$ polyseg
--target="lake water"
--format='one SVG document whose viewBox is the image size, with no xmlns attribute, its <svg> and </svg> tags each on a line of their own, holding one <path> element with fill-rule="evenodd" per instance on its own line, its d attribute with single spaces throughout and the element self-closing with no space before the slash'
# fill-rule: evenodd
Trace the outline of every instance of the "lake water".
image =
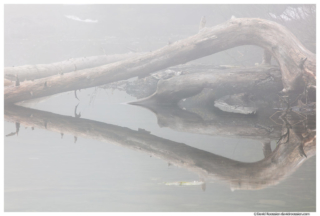
<svg viewBox="0 0 320 216">
<path fill-rule="evenodd" d="M 312 138 L 315 133 L 315 116 L 306 116 L 293 112 L 289 115 L 285 126 L 279 119 L 281 112 L 272 109 L 259 111 L 253 116 L 229 114 L 209 108 L 202 109 L 186 100 L 180 107 L 158 107 L 151 109 L 127 104 L 136 98 L 122 91 L 98 88 L 77 91 L 78 101 L 72 91 L 43 100 L 4 108 L 4 211 L 11 212 L 161 212 L 316 212 L 316 145 Z M 7 5 L 4 11 L 4 67 L 11 67 L 58 62 L 74 58 L 135 52 L 149 52 L 165 47 L 170 44 L 197 34 L 201 17 L 206 16 L 206 27 L 211 27 L 236 17 L 252 17 L 279 21 L 270 15 L 283 13 L 296 14 L 304 19 L 281 21 L 309 49 L 315 51 L 315 7 L 276 5 L 73 5 Z M 244 67 L 257 65 L 262 62 L 264 50 L 260 47 L 247 45 L 230 49 L 190 62 L 197 64 L 219 65 Z M 284 138 L 277 144 L 282 134 Z M 272 64 L 278 64 L 273 58 Z"/>
<path fill-rule="evenodd" d="M 262 143 L 258 140 L 249 137 L 229 136 L 223 134 L 207 135 L 180 129 L 184 126 L 159 123 L 159 116 L 150 110 L 126 103 L 137 99 L 123 92 L 92 88 L 77 93 L 80 103 L 74 96 L 73 92 L 53 97 L 38 103 L 22 105 L 36 110 L 19 108 L 5 109 L 4 135 L 14 134 L 4 138 L 5 159 L 4 210 L 9 212 L 58 211 L 96 212 L 111 211 L 174 211 L 251 212 L 274 211 L 279 212 L 294 211 L 311 212 L 316 211 L 316 161 L 315 148 L 306 153 L 308 157 L 292 167 L 288 161 L 283 165 L 284 158 L 270 165 L 259 165 L 264 159 Z M 276 139 L 271 141 L 271 150 L 276 151 Z M 20 123 L 19 133 L 15 135 L 17 118 Z M 77 105 L 76 113 L 81 112 L 81 118 L 75 118 L 75 109 Z M 167 118 L 172 120 L 177 117 L 169 113 Z"/>
</svg>

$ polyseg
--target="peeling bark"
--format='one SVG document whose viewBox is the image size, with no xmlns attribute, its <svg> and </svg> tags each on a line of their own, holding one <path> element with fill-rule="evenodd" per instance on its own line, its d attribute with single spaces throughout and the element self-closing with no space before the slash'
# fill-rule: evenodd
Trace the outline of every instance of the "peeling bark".
<svg viewBox="0 0 320 216">
<path fill-rule="evenodd" d="M 256 18 L 235 18 L 224 23 L 210 28 L 205 28 L 197 34 L 186 39 L 178 41 L 167 46 L 139 57 L 94 68 L 81 70 L 61 75 L 56 75 L 46 78 L 36 80 L 33 82 L 21 82 L 21 86 L 14 88 L 6 88 L 4 98 L 6 103 L 13 103 L 38 97 L 41 97 L 82 88 L 86 88 L 100 85 L 137 76 L 145 75 L 168 67 L 184 63 L 234 47 L 244 45 L 256 45 L 268 50 L 277 61 L 280 66 L 282 75 L 283 91 L 286 92 L 296 89 L 298 84 L 304 81 L 301 78 L 304 73 L 308 77 L 311 83 L 315 84 L 316 64 L 316 56 L 304 47 L 292 33 L 282 26 L 274 22 Z M 301 59 L 305 60 L 301 66 Z M 29 92 L 33 92 L 32 96 Z"/>
</svg>

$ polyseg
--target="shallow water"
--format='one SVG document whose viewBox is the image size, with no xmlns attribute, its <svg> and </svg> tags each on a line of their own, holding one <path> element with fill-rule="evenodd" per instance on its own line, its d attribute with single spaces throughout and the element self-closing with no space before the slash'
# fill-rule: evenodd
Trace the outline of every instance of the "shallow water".
<svg viewBox="0 0 320 216">
<path fill-rule="evenodd" d="M 257 185 L 244 183 L 255 176 L 250 169 L 244 172 L 245 177 L 238 176 L 237 171 L 231 169 L 233 165 L 241 167 L 264 159 L 262 144 L 259 140 L 234 136 L 205 135 L 174 130 L 170 125 L 160 127 L 157 115 L 148 109 L 126 104 L 136 99 L 123 92 L 92 88 L 78 92 L 79 103 L 73 92 L 60 95 L 35 104 L 24 104 L 24 106 L 45 112 L 12 109 L 9 116 L 21 117 L 19 133 L 5 138 L 5 183 L 4 187 L 5 211 L 211 211 L 216 212 L 243 211 L 247 212 L 258 211 L 315 211 L 316 183 L 316 157 L 311 155 L 307 160 L 303 159 L 298 168 L 287 169 L 274 168 L 270 176 L 285 175 L 277 180 L 266 179 Z M 179 181 L 188 182 L 196 181 L 205 183 L 205 185 L 171 186 L 165 184 Z M 6 118 L 4 133 L 9 134 L 16 131 L 16 124 Z M 77 113 L 81 112 L 81 118 L 74 118 L 75 108 L 78 104 Z M 276 149 L 276 139 L 271 142 L 272 151 Z M 46 118 L 45 126 L 40 122 Z M 34 114 L 26 117 L 26 112 Z M 64 133 L 62 139 L 60 132 Z"/>
<path fill-rule="evenodd" d="M 35 102 L 20 104 L 25 107 L 5 107 L 4 138 L 4 210 L 8 212 L 22 212 L 43 211 L 50 212 L 161 211 L 260 212 L 273 211 L 282 212 L 291 211 L 314 212 L 316 208 L 316 169 L 315 142 L 308 141 L 315 132 L 315 122 L 298 115 L 288 120 L 294 127 L 288 130 L 289 142 L 277 145 L 277 141 L 286 130 L 279 119 L 280 111 L 274 117 L 274 122 L 269 118 L 276 110 L 258 111 L 255 116 L 242 116 L 196 107 L 188 99 L 179 107 L 150 109 L 126 104 L 137 99 L 124 92 L 93 88 L 77 92 L 80 101 L 76 99 L 73 91 Z M 206 14 L 206 28 L 225 22 L 232 17 L 258 17 L 275 21 L 270 15 L 288 11 L 285 5 L 114 5 L 81 5 L 5 5 L 4 36 L 4 67 L 52 63 L 80 57 L 154 51 L 177 41 L 198 34 L 200 18 Z M 258 46 L 246 45 L 226 50 L 191 62 L 197 64 L 215 65 L 238 66 L 243 67 L 257 65 L 262 61 L 264 50 Z M 290 21 L 286 27 L 301 40 L 308 49 L 315 50 L 315 31 L 302 31 L 315 29 L 315 11 L 309 19 L 297 19 L 294 24 Z M 71 20 L 70 15 L 83 20 L 98 20 L 97 24 Z M 307 131 L 312 135 L 303 136 Z M 278 64 L 273 58 L 272 63 Z"/>
</svg>

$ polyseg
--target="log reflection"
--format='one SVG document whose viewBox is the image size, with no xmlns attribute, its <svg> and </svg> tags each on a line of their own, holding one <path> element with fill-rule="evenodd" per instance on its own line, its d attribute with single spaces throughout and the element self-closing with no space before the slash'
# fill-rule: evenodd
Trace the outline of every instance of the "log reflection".
<svg viewBox="0 0 320 216">
<path fill-rule="evenodd" d="M 201 112 L 210 117 L 209 119 L 204 118 L 197 114 L 197 113 L 181 109 L 177 106 L 142 106 L 142 107 L 151 111 L 155 114 L 158 120 L 158 125 L 161 127 L 167 127 L 177 131 L 200 134 L 233 137 L 242 138 L 246 138 L 264 141 L 269 139 L 274 140 L 279 138 L 281 134 L 281 126 L 275 123 L 269 118 L 275 111 L 271 109 L 262 110 L 259 115 L 245 115 L 223 112 L 219 110 L 210 110 L 202 109 L 204 110 L 197 109 L 197 112 Z"/>
<path fill-rule="evenodd" d="M 185 144 L 158 137 L 143 129 L 137 131 L 127 128 L 95 121 L 65 116 L 37 110 L 15 106 L 5 107 L 5 120 L 12 122 L 17 122 L 22 125 L 30 127 L 35 127 L 63 134 L 70 134 L 76 137 L 82 137 L 95 139 L 101 141 L 118 145 L 156 157 L 166 161 L 171 164 L 185 168 L 208 180 L 213 179 L 219 179 L 230 184 L 231 189 L 253 190 L 265 188 L 277 184 L 291 174 L 308 159 L 315 155 L 316 149 L 316 140 L 315 131 L 307 130 L 302 132 L 295 127 L 290 128 L 289 138 L 288 142 L 279 143 L 275 150 L 271 152 L 267 150 L 264 159 L 253 163 L 246 163 L 233 160 L 211 153 L 191 147 Z M 191 124 L 198 120 L 194 115 L 192 119 L 186 117 Z M 301 156 L 301 147 L 305 155 Z M 180 113 L 181 120 L 183 118 Z"/>
</svg>

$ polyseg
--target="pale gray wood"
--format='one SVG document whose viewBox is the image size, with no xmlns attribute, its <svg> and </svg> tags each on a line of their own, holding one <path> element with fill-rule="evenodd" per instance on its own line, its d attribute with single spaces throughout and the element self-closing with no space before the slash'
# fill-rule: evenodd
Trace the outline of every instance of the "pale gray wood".
<svg viewBox="0 0 320 216">
<path fill-rule="evenodd" d="M 257 45 L 269 51 L 279 64 L 282 75 L 283 91 L 287 92 L 295 89 L 298 83 L 302 82 L 301 77 L 304 74 L 310 77 L 310 82 L 315 84 L 316 62 L 316 56 L 304 47 L 292 33 L 278 23 L 256 18 L 235 18 L 216 26 L 204 29 L 197 34 L 186 39 L 178 41 L 167 46 L 139 57 L 88 69 L 81 70 L 60 75 L 56 75 L 46 78 L 38 79 L 32 82 L 30 81 L 21 82 L 19 86 L 6 88 L 4 94 L 5 103 L 13 103 L 38 97 L 41 97 L 68 91 L 96 86 L 137 76 L 145 75 L 172 66 L 184 63 L 234 47 L 244 45 Z"/>
</svg>

